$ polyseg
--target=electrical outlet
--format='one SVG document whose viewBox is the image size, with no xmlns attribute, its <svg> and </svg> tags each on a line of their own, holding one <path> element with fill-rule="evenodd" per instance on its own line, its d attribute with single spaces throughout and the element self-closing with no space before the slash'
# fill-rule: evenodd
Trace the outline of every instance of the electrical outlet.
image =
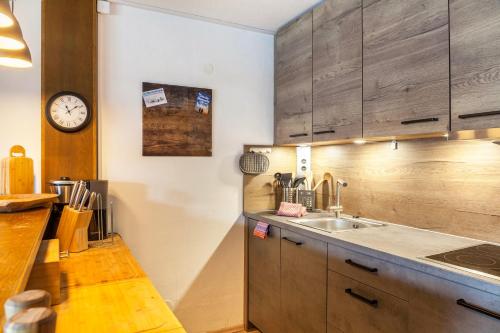
<svg viewBox="0 0 500 333">
<path fill-rule="evenodd" d="M 297 168 L 296 172 L 297 176 L 306 176 L 307 173 L 311 171 L 311 147 L 309 146 L 298 146 L 300 147 L 296 147 Z"/>
</svg>

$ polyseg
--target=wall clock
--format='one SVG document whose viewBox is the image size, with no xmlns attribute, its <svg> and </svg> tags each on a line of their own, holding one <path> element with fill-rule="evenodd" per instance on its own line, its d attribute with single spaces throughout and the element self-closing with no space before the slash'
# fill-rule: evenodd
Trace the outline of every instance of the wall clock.
<svg viewBox="0 0 500 333">
<path fill-rule="evenodd" d="M 92 116 L 90 107 L 85 98 L 79 94 L 67 91 L 63 91 L 52 96 L 47 103 L 45 113 L 48 121 L 55 129 L 65 132 L 76 132 L 86 127 L 91 120 Z"/>
</svg>

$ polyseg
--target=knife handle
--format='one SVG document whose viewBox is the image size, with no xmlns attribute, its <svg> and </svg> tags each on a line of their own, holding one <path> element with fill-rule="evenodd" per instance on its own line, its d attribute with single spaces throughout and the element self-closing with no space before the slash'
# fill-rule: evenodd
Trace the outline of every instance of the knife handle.
<svg viewBox="0 0 500 333">
<path fill-rule="evenodd" d="M 78 209 L 78 211 L 82 211 L 84 207 L 84 205 L 89 197 L 90 195 L 90 191 L 87 189 L 85 189 L 85 192 L 82 199 Z"/>
<path fill-rule="evenodd" d="M 70 198 L 68 205 L 71 207 L 74 200 L 79 186 L 79 182 L 75 182 L 73 185 L 71 193 Z"/>
</svg>

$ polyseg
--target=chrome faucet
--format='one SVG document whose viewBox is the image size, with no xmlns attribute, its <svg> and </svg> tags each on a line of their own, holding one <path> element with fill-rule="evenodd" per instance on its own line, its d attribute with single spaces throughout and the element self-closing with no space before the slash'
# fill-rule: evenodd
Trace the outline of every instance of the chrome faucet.
<svg viewBox="0 0 500 333">
<path fill-rule="evenodd" d="M 341 198 L 340 200 L 341 194 L 341 188 L 343 187 L 347 187 L 347 182 L 341 179 L 338 179 L 336 183 L 336 199 L 335 206 L 331 206 L 327 208 L 329 212 L 334 212 L 337 219 L 338 218 L 339 218 L 343 210 L 343 208 L 341 205 Z"/>
</svg>

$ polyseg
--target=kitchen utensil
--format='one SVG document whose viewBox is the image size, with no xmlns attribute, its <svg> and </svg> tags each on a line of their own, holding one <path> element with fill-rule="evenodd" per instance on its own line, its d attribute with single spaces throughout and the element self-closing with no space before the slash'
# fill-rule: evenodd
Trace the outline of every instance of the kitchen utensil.
<svg viewBox="0 0 500 333">
<path fill-rule="evenodd" d="M 240 157 L 239 164 L 240 170 L 245 174 L 249 174 L 254 175 L 261 174 L 267 171 L 269 167 L 269 160 L 267 156 L 263 154 L 253 152 L 249 152 L 244 154 Z"/>
<path fill-rule="evenodd" d="M 281 182 L 281 177 L 282 177 L 281 173 L 278 172 L 274 174 L 274 177 L 276 181 L 277 181 L 280 186 L 284 185 Z"/>
<path fill-rule="evenodd" d="M 0 194 L 6 195 L 13 194 L 30 194 L 34 193 L 34 178 L 33 159 L 26 157 L 26 152 L 24 147 L 18 145 L 11 147 L 9 157 L 2 159 L 0 171 Z"/>
<path fill-rule="evenodd" d="M 34 307 L 21 311 L 4 324 L 4 333 L 55 333 L 57 315 L 55 311 L 48 307 Z"/>
<path fill-rule="evenodd" d="M 79 181 L 72 186 L 72 188 L 70 198 L 68 204 L 70 206 L 71 206 L 75 199 L 79 186 Z"/>
<path fill-rule="evenodd" d="M 294 203 L 298 202 L 297 201 L 297 188 L 289 187 L 284 187 L 282 193 L 283 191 L 282 200 L 283 202 Z"/>
<path fill-rule="evenodd" d="M 328 180 L 324 179 L 322 180 L 321 181 L 317 183 L 313 189 L 313 191 L 316 191 L 319 187 L 319 186 Z"/>
<path fill-rule="evenodd" d="M 94 192 L 92 192 L 90 196 L 88 204 L 86 208 L 88 210 L 92 210 L 93 208 L 94 203 L 96 198 L 96 193 Z"/>
<path fill-rule="evenodd" d="M 72 181 L 69 177 L 62 177 L 58 180 L 52 180 L 48 182 L 48 185 L 50 193 L 58 194 L 58 202 L 64 204 L 69 203 L 73 189 L 77 183 L 76 181 Z"/>
<path fill-rule="evenodd" d="M 292 183 L 293 175 L 292 173 L 282 173 L 281 175 L 282 187 L 292 187 Z"/>
<path fill-rule="evenodd" d="M 81 201 L 79 204 L 78 211 L 82 212 L 81 211 L 83 210 L 84 206 L 88 199 L 90 195 L 90 191 L 86 189 L 85 190 L 85 191 Z"/>
<path fill-rule="evenodd" d="M 297 177 L 293 182 L 293 183 L 292 187 L 297 188 L 306 181 L 306 178 L 304 177 Z"/>
<path fill-rule="evenodd" d="M 0 213 L 8 213 L 26 210 L 39 207 L 46 207 L 57 200 L 57 194 L 16 194 L 14 195 L 0 195 Z"/>
<path fill-rule="evenodd" d="M 80 181 L 78 189 L 74 202 L 72 204 L 71 208 L 76 208 L 78 204 L 79 202 L 80 204 L 81 199 L 85 192 L 85 183 L 82 181 Z"/>
<path fill-rule="evenodd" d="M 297 198 L 297 203 L 299 203 L 303 205 L 309 212 L 314 210 L 315 206 L 315 198 L 316 196 L 315 191 L 311 190 L 298 190 Z"/>
</svg>

